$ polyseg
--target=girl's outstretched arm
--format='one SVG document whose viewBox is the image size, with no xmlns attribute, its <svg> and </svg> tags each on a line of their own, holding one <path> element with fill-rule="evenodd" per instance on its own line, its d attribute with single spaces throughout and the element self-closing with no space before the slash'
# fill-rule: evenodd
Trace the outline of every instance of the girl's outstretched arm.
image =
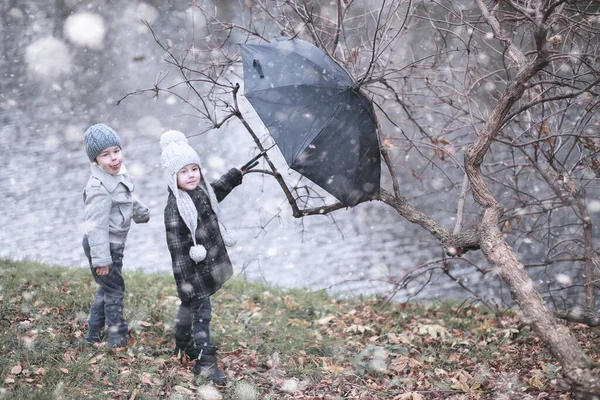
<svg viewBox="0 0 600 400">
<path fill-rule="evenodd" d="M 238 168 L 233 168 L 225 174 L 219 179 L 211 183 L 211 185 L 216 196 L 218 201 L 221 202 L 234 188 L 242 183 L 242 173 Z"/>
</svg>

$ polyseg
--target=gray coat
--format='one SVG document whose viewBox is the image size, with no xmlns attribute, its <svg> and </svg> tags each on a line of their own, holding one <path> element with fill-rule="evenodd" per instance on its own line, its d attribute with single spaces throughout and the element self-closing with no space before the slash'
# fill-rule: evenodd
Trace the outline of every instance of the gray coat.
<svg viewBox="0 0 600 400">
<path fill-rule="evenodd" d="M 173 272 L 177 287 L 178 295 L 182 302 L 188 303 L 195 299 L 204 299 L 216 292 L 233 274 L 233 268 L 221 235 L 216 214 L 212 210 L 208 196 L 200 185 L 194 190 L 188 192 L 198 212 L 198 222 L 195 234 L 197 243 L 203 245 L 208 253 L 203 261 L 195 263 L 188 254 L 193 243 L 190 231 L 181 217 L 178 210 L 175 195 L 170 191 L 164 214 L 167 243 L 171 255 Z M 242 173 L 236 169 L 232 169 L 217 181 L 210 183 L 219 202 L 223 200 L 231 190 L 242 182 Z"/>
<path fill-rule="evenodd" d="M 104 171 L 97 164 L 92 164 L 90 177 L 83 193 L 83 198 L 85 206 L 85 232 L 88 237 L 93 267 L 113 265 L 110 250 L 110 243 L 125 244 L 132 218 L 136 223 L 145 222 L 149 219 L 149 209 L 138 199 L 133 195 L 134 185 L 128 174 L 112 175 Z"/>
</svg>

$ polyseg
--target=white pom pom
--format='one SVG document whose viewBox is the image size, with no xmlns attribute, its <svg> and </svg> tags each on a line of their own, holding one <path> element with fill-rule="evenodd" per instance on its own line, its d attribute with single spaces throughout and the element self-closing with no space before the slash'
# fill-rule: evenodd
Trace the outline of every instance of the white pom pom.
<svg viewBox="0 0 600 400">
<path fill-rule="evenodd" d="M 237 242 L 237 235 L 235 232 L 231 231 L 225 231 L 223 235 L 222 234 L 224 244 L 228 247 L 230 247 L 234 246 Z"/>
<path fill-rule="evenodd" d="M 196 262 L 200 262 L 204 260 L 206 257 L 207 252 L 206 251 L 205 247 L 201 245 L 196 245 L 191 247 L 189 254 L 192 259 Z"/>
<path fill-rule="evenodd" d="M 186 137 L 182 132 L 175 130 L 168 130 L 161 135 L 160 140 L 160 146 L 163 151 L 167 145 L 173 142 L 185 143 L 189 143 Z"/>
</svg>

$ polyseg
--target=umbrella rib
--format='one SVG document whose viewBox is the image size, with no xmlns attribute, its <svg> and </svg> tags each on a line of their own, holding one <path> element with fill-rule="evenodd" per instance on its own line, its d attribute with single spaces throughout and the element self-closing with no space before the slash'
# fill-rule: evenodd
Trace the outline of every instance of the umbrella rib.
<svg viewBox="0 0 600 400">
<path fill-rule="evenodd" d="M 336 114 L 340 107 L 341 103 L 338 103 L 334 111 L 328 119 L 326 123 L 324 123 L 322 128 L 321 129 L 311 140 L 311 141 L 315 141 L 324 131 L 331 121 Z M 301 149 L 303 149 L 293 156 L 293 161 L 294 161 L 299 157 L 306 147 L 306 143 L 308 140 L 308 136 L 299 147 Z"/>
</svg>

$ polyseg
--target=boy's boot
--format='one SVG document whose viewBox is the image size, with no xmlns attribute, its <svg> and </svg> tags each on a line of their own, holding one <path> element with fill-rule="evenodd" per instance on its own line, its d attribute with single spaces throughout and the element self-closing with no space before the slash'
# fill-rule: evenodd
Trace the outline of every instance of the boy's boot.
<svg viewBox="0 0 600 400">
<path fill-rule="evenodd" d="M 183 360 L 184 354 L 188 356 L 190 360 L 194 360 L 198 358 L 199 352 L 196 347 L 193 340 L 190 337 L 187 342 L 182 340 L 176 339 L 176 347 L 173 356 L 177 357 L 179 360 Z"/>
<path fill-rule="evenodd" d="M 219 369 L 215 346 L 203 346 L 197 359 L 193 369 L 193 372 L 209 378 L 217 385 L 222 386 L 226 384 L 226 377 L 223 372 Z"/>
</svg>

